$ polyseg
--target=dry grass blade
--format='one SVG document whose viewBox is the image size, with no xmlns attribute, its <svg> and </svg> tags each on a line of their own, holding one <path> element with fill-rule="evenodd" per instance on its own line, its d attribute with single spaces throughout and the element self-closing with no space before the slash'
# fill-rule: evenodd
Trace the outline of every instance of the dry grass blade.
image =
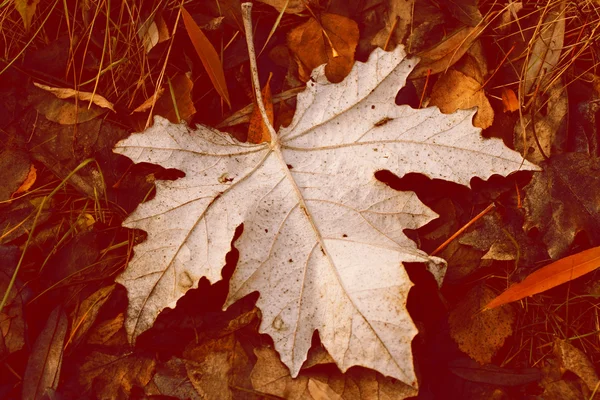
<svg viewBox="0 0 600 400">
<path fill-rule="evenodd" d="M 182 14 L 186 30 L 198 55 L 216 90 L 226 103 L 231 107 L 230 99 L 221 62 L 218 54 L 210 42 L 188 12 L 182 6 Z"/>
<path fill-rule="evenodd" d="M 512 286 L 507 290 L 487 304 L 483 310 L 487 310 L 540 293 L 564 283 L 575 279 L 600 267 L 600 246 L 598 246 L 561 259 L 542 268 L 531 274 L 521 282 Z"/>
</svg>

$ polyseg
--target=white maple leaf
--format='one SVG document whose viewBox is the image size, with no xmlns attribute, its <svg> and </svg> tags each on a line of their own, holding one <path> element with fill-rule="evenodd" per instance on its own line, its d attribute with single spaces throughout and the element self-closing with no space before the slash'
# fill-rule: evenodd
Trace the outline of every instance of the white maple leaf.
<svg viewBox="0 0 600 400">
<path fill-rule="evenodd" d="M 407 106 L 395 106 L 394 99 L 417 60 L 406 59 L 402 46 L 391 52 L 375 51 L 367 63 L 356 63 L 348 77 L 338 85 L 327 82 L 322 68 L 316 69 L 305 91 L 298 96 L 297 112 L 290 126 L 279 131 L 279 141 L 258 145 L 239 143 L 225 134 L 202 125 L 192 131 L 157 117 L 154 126 L 119 143 L 115 150 L 137 162 L 148 162 L 183 171 L 187 176 L 175 181 L 158 181 L 156 198 L 139 206 L 123 225 L 148 232 L 148 239 L 135 247 L 135 255 L 117 281 L 127 287 L 129 300 L 126 328 L 131 340 L 150 327 L 162 309 L 172 306 L 204 276 L 211 282 L 219 280 L 235 229 L 243 222 L 245 230 L 236 243 L 241 256 L 231 281 L 227 306 L 255 290 L 261 293 L 257 304 L 262 312 L 261 332 L 271 335 L 282 360 L 296 377 L 308 352 L 314 330 L 318 330 L 322 343 L 342 371 L 359 364 L 416 387 L 410 344 L 417 331 L 405 307 L 411 283 L 401 263 L 410 262 L 443 263 L 441 259 L 427 256 L 402 231 L 420 227 L 438 216 L 419 201 L 413 192 L 397 192 L 374 178 L 375 171 L 388 170 L 399 176 L 414 172 L 467 185 L 474 175 L 484 179 L 495 173 L 505 175 L 519 169 L 536 169 L 497 139 L 483 139 L 471 122 L 474 109 L 443 116 L 437 108 L 414 110 Z"/>
</svg>

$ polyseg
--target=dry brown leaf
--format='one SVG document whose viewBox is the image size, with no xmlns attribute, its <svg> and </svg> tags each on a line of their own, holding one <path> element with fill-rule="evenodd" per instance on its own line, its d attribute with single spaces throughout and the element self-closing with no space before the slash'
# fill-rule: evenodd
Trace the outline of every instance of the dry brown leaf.
<svg viewBox="0 0 600 400">
<path fill-rule="evenodd" d="M 124 313 L 120 313 L 113 320 L 104 321 L 91 330 L 90 334 L 87 339 L 87 343 L 93 345 L 107 345 L 116 341 L 119 342 L 126 343 L 126 340 L 124 328 L 124 322 L 125 318 Z M 114 336 L 121 330 L 123 334 L 120 340 Z"/>
<path fill-rule="evenodd" d="M 133 387 L 138 386 L 144 388 L 151 380 L 154 373 L 156 361 L 152 359 L 134 355 L 125 356 L 119 355 L 112 355 L 94 351 L 88 356 L 80 369 L 79 377 L 79 382 L 83 387 L 86 395 L 91 395 L 95 398 L 106 399 L 127 399 L 131 398 L 131 391 Z"/>
<path fill-rule="evenodd" d="M 454 112 L 459 109 L 470 109 L 474 107 L 479 108 L 473 120 L 473 125 L 485 129 L 492 125 L 494 118 L 494 112 L 488 100 L 482 87 L 482 82 L 455 69 L 451 69 L 439 77 L 432 90 L 429 105 L 438 106 L 443 113 L 449 114 Z"/>
<path fill-rule="evenodd" d="M 372 45 L 377 46 L 385 50 L 389 50 L 399 44 L 405 42 L 405 38 L 409 34 L 413 17 L 413 12 L 415 0 L 405 0 L 401 1 L 391 0 L 386 0 L 385 27 L 374 36 L 370 41 Z"/>
<path fill-rule="evenodd" d="M 479 36 L 485 28 L 485 24 L 481 24 L 475 27 L 463 27 L 433 47 L 418 54 L 417 55 L 420 60 L 419 64 L 415 68 L 410 74 L 409 79 L 414 79 L 426 77 L 430 69 L 430 74 L 437 74 L 445 71 L 461 59 L 473 43 Z"/>
<path fill-rule="evenodd" d="M 534 228 L 538 229 L 552 259 L 557 259 L 563 256 L 569 248 L 577 233 L 585 231 L 593 243 L 599 243 L 600 237 L 600 159 L 583 153 L 566 153 L 551 157 L 548 161 L 541 162 L 540 166 L 544 168 L 543 172 L 535 174 L 532 180 L 524 189 L 524 198 L 523 203 L 526 213 L 524 227 L 527 231 Z"/>
<path fill-rule="evenodd" d="M 305 399 L 310 400 L 337 399 L 354 400 L 403 399 L 417 394 L 417 390 L 394 379 L 384 377 L 374 371 L 361 368 L 354 368 L 343 374 L 332 365 L 328 372 L 315 372 L 308 370 L 302 370 L 299 376 L 294 379 L 289 375 L 289 371 L 281 362 L 276 352 L 271 347 L 262 347 L 254 350 L 258 360 L 252 371 L 251 379 L 254 389 L 262 393 L 278 396 L 287 399 Z"/>
<path fill-rule="evenodd" d="M 249 377 L 252 366 L 240 343 L 232 333 L 227 336 L 197 344 L 193 343 L 186 348 L 183 356 L 188 377 L 195 389 L 202 399 L 226 400 L 233 399 L 233 393 L 230 387 L 250 387 Z"/>
<path fill-rule="evenodd" d="M 19 350 L 25 345 L 25 323 L 23 311 L 23 300 L 21 288 L 17 285 L 13 285 L 7 298 L 6 304 L 0 312 L 0 357 L 5 357 L 9 354 Z M 17 247 L 2 246 L 0 249 L 0 294 L 5 294 L 14 271 L 14 267 L 17 262 Z"/>
<path fill-rule="evenodd" d="M 142 42 L 146 52 L 147 53 L 158 44 L 170 39 L 170 33 L 164 20 L 160 14 L 156 14 L 153 18 L 149 18 L 145 20 L 138 30 L 138 36 Z"/>
<path fill-rule="evenodd" d="M 514 310 L 508 305 L 485 313 L 481 312 L 482 307 L 494 297 L 494 292 L 481 284 L 471 289 L 449 315 L 450 335 L 456 342 L 461 350 L 477 361 L 482 364 L 490 363 L 493 356 L 499 348 L 503 345 L 505 340 L 512 335 L 512 328 L 515 318 Z"/>
<path fill-rule="evenodd" d="M 568 138 L 569 103 L 567 90 L 561 79 L 556 82 L 536 97 L 536 104 L 530 109 L 531 111 L 515 124 L 514 133 L 514 145 L 516 150 L 523 154 L 525 158 L 532 162 L 537 163 L 544 161 L 546 157 L 562 153 L 566 145 Z M 535 136 L 531 121 L 531 114 L 535 110 Z"/>
<path fill-rule="evenodd" d="M 63 352 L 63 345 L 68 326 L 68 320 L 63 310 L 58 306 L 50 314 L 44 328 L 36 340 L 29 358 L 23 379 L 23 389 L 22 398 L 25 400 L 35 400 L 42 399 L 47 390 L 57 389 L 61 368 Z"/>
<path fill-rule="evenodd" d="M 31 23 L 36 10 L 38 4 L 39 4 L 40 0 L 15 0 L 15 8 L 20 14 L 24 24 L 25 31 L 29 32 L 31 27 Z"/>
<path fill-rule="evenodd" d="M 556 339 L 554 345 L 554 352 L 560 361 L 563 368 L 576 374 L 585 384 L 591 393 L 597 389 L 599 382 L 600 381 L 593 365 L 584 352 L 564 340 Z"/>
<path fill-rule="evenodd" d="M 68 88 L 56 88 L 44 85 L 34 82 L 34 85 L 39 88 L 54 94 L 57 98 L 62 99 L 76 99 L 85 102 L 89 101 L 89 102 L 98 106 L 102 108 L 106 108 L 114 112 L 116 112 L 112 104 L 107 99 L 100 95 L 88 92 L 83 92 Z"/>
<path fill-rule="evenodd" d="M 70 335 L 65 346 L 66 348 L 70 344 L 77 344 L 88 331 L 94 322 L 101 308 L 109 298 L 115 288 L 114 284 L 101 288 L 88 297 L 73 311 Z"/>
<path fill-rule="evenodd" d="M 250 121 L 248 131 L 248 142 L 257 144 L 264 142 L 269 142 L 271 139 L 270 133 L 262 118 L 259 108 L 255 105 L 255 106 L 250 117 Z M 270 84 L 271 74 L 268 80 L 261 92 L 262 94 L 262 99 L 268 119 L 271 125 L 273 125 L 274 115 Z M 254 103 L 256 104 L 256 98 Z"/>
<path fill-rule="evenodd" d="M 51 95 L 40 97 L 39 101 L 34 102 L 34 106 L 37 112 L 45 116 L 50 121 L 63 125 L 71 125 L 78 124 L 90 121 L 105 113 L 106 109 L 93 105 L 89 108 L 84 104 L 77 104 L 70 100 L 63 100 Z"/>
<path fill-rule="evenodd" d="M 543 267 L 537 270 L 528 276 L 521 282 L 513 285 L 486 305 L 484 309 L 490 309 L 537 294 L 577 278 L 594 270 L 600 267 L 600 247 L 595 247 L 561 259 Z"/>
<path fill-rule="evenodd" d="M 261 2 L 269 5 L 275 8 L 279 12 L 283 11 L 290 14 L 297 14 L 303 12 L 306 8 L 306 4 L 310 2 L 307 0 L 258 0 Z"/>
<path fill-rule="evenodd" d="M 333 83 L 341 82 L 348 74 L 354 64 L 354 55 L 359 37 L 359 29 L 355 21 L 340 15 L 325 13 L 320 15 L 320 22 L 313 18 L 293 29 L 288 34 L 288 45 L 298 61 L 298 72 L 300 80 L 304 82 L 308 81 L 313 70 L 319 65 L 326 64 L 325 74 L 329 81 Z"/>
<path fill-rule="evenodd" d="M 153 94 L 149 97 L 141 104 L 132 111 L 131 114 L 132 114 L 136 112 L 143 112 L 148 110 L 152 108 L 152 107 L 159 98 L 163 95 L 165 88 L 161 87 L 157 92 Z"/>
<path fill-rule="evenodd" d="M 533 44 L 531 48 L 531 52 L 527 54 L 527 63 L 523 78 L 521 81 L 523 95 L 527 95 L 539 86 L 543 89 L 545 85 L 549 84 L 554 69 L 560 58 L 564 40 L 565 28 L 565 17 L 566 1 L 562 0 L 549 7 L 550 11 L 544 16 L 543 22 L 539 25 L 538 29 L 532 38 Z M 548 9 L 544 8 L 544 12 Z"/>
<path fill-rule="evenodd" d="M 182 16 L 186 30 L 199 57 L 211 81 L 217 92 L 230 108 L 231 106 L 227 85 L 221 61 L 218 54 L 211 43 L 185 8 L 181 7 Z"/>
<path fill-rule="evenodd" d="M 166 85 L 166 93 L 157 100 L 153 111 L 153 115 L 159 115 L 164 117 L 174 123 L 179 123 L 183 121 L 189 122 L 196 111 L 192 98 L 193 81 L 190 78 L 190 73 L 180 74 L 171 79 Z"/>
<path fill-rule="evenodd" d="M 20 191 L 19 190 L 27 181 L 32 168 L 36 169 L 31 162 L 27 153 L 23 151 L 8 149 L 0 153 L 0 201 L 4 201 L 9 199 Z"/>
<path fill-rule="evenodd" d="M 516 95 L 512 89 L 502 88 L 501 96 L 502 100 L 503 108 L 503 112 L 513 112 L 519 109 L 519 102 Z"/>
</svg>

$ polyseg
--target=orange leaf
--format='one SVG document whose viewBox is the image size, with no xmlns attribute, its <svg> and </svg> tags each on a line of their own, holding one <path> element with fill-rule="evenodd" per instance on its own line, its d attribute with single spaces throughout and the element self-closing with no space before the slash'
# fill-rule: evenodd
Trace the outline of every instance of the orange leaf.
<svg viewBox="0 0 600 400">
<path fill-rule="evenodd" d="M 255 99 L 255 106 L 251 114 L 248 132 L 248 142 L 257 144 L 270 141 L 271 139 L 270 133 L 267 127 L 264 123 Z M 273 106 L 270 87 L 270 81 L 271 75 L 268 80 L 262 91 L 262 96 L 267 116 L 272 126 L 274 118 Z"/>
<path fill-rule="evenodd" d="M 30 168 L 28 174 L 26 178 L 20 186 L 12 195 L 12 197 L 13 197 L 21 193 L 28 191 L 35 182 L 37 178 L 37 171 L 34 165 L 32 164 L 31 163 Z"/>
<path fill-rule="evenodd" d="M 219 95 L 225 100 L 229 107 L 231 107 L 227 86 L 221 62 L 218 54 L 210 42 L 188 12 L 182 6 L 182 13 L 184 24 L 194 47 L 202 62 L 202 63 Z"/>
<path fill-rule="evenodd" d="M 519 102 L 514 91 L 510 89 L 503 88 L 501 93 L 503 108 L 503 112 L 512 112 L 518 110 Z"/>
<path fill-rule="evenodd" d="M 521 282 L 512 286 L 487 304 L 483 310 L 491 309 L 504 304 L 522 299 L 547 290 L 569 281 L 575 279 L 600 267 L 600 246 L 598 246 L 564 258 L 550 264 L 536 271 L 531 274 Z"/>
</svg>

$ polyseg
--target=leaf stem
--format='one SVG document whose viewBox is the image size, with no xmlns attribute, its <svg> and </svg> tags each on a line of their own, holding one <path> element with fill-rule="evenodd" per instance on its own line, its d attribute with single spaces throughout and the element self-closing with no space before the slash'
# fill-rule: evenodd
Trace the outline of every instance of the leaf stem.
<svg viewBox="0 0 600 400">
<path fill-rule="evenodd" d="M 257 104 L 262 118 L 265 125 L 269 131 L 271 138 L 271 148 L 279 148 L 279 139 L 267 115 L 261 92 L 257 66 L 255 49 L 253 41 L 252 24 L 251 13 L 252 7 L 252 3 L 246 2 L 241 5 L 246 38 L 250 64 L 250 71 Z"/>
</svg>

